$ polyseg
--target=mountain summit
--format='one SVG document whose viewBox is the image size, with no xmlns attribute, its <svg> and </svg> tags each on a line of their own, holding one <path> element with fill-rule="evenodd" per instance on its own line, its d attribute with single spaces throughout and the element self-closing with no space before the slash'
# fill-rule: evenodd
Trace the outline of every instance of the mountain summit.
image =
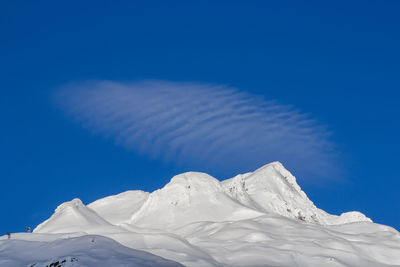
<svg viewBox="0 0 400 267">
<path fill-rule="evenodd" d="M 57 208 L 52 216 L 36 228 L 32 235 L 17 234 L 18 239 L 45 242 L 56 242 L 61 239 L 78 238 L 74 243 L 84 245 L 87 236 L 106 238 L 112 239 L 127 249 L 133 249 L 129 255 L 135 254 L 137 250 L 143 250 L 166 259 L 165 264 L 169 266 L 180 263 L 186 266 L 383 266 L 400 265 L 400 235 L 395 229 L 374 223 L 360 212 L 348 212 L 339 216 L 329 214 L 315 206 L 296 182 L 296 178 L 278 162 L 273 162 L 262 167 L 253 172 L 239 175 L 221 182 L 208 174 L 197 172 L 188 172 L 175 176 L 162 188 L 151 193 L 140 191 L 128 191 L 114 196 L 110 196 L 85 205 L 78 199 L 64 203 Z M 0 258 L 0 266 L 15 266 L 5 264 Z M 156 266 L 160 266 L 160 258 L 153 257 L 158 262 Z M 99 238 L 105 244 L 110 243 Z M 2 244 L 0 239 L 0 254 Z"/>
</svg>

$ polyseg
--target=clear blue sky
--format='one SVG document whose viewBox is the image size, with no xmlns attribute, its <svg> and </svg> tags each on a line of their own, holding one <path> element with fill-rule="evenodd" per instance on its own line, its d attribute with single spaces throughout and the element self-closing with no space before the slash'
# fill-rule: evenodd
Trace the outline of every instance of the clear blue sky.
<svg viewBox="0 0 400 267">
<path fill-rule="evenodd" d="M 319 1 L 54 1 L 25 2 L 2 1 L 0 5 L 0 122 L 0 175 L 1 183 L 0 206 L 1 210 L 0 231 L 23 231 L 26 225 L 35 226 L 52 214 L 57 205 L 78 196 L 86 203 L 108 195 L 131 189 L 155 190 L 165 184 L 175 174 L 190 170 L 205 171 L 220 178 L 226 178 L 239 172 L 251 171 L 254 166 L 239 167 L 227 161 L 225 168 L 209 167 L 204 169 L 194 161 L 182 164 L 167 161 L 115 144 L 113 139 L 84 128 L 55 103 L 54 95 L 62 85 L 96 79 L 125 83 L 132 81 L 153 80 L 224 85 L 252 95 L 272 99 L 306 113 L 330 131 L 329 141 L 337 151 L 338 159 L 335 163 L 340 172 L 329 171 L 322 180 L 297 168 L 289 168 L 297 177 L 299 183 L 316 205 L 334 214 L 358 209 L 377 222 L 400 228 L 399 172 L 400 128 L 399 124 L 400 72 L 400 1 L 337 1 L 328 3 Z"/>
</svg>

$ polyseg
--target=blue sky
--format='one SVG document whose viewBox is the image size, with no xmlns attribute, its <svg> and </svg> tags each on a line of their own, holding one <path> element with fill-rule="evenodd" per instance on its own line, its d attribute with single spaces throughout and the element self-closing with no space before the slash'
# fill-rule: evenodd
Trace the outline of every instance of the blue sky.
<svg viewBox="0 0 400 267">
<path fill-rule="evenodd" d="M 398 170 L 400 143 L 399 109 L 400 69 L 400 3 L 396 1 L 339 1 L 334 3 L 287 1 L 272 2 L 260 1 L 87 1 L 56 1 L 26 2 L 2 1 L 0 5 L 0 163 L 1 194 L 0 205 L 3 215 L 0 224 L 0 231 L 23 231 L 26 225 L 35 226 L 52 214 L 57 205 L 78 196 L 86 203 L 108 195 L 131 189 L 155 190 L 165 184 L 174 175 L 188 170 L 205 171 L 221 179 L 252 170 L 273 160 L 280 160 L 297 178 L 299 183 L 316 205 L 332 213 L 359 210 L 377 222 L 400 228 L 400 203 L 398 196 L 400 185 Z M 174 125 L 187 131 L 173 131 Z M 168 115 L 154 117 L 154 112 Z M 211 108 L 200 109 L 208 102 Z M 129 108 L 121 108 L 123 101 Z"/>
</svg>

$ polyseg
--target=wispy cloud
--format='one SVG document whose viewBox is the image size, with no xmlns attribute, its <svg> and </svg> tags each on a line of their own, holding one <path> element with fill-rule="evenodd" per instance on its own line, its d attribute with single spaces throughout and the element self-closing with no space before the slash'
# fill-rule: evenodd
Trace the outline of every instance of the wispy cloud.
<svg viewBox="0 0 400 267">
<path fill-rule="evenodd" d="M 115 140 L 116 144 L 152 157 L 180 164 L 187 164 L 198 169 L 214 169 L 218 171 L 229 169 L 242 170 L 250 170 L 277 159 L 296 171 L 313 176 L 326 176 L 335 169 L 335 153 L 327 131 L 308 116 L 292 107 L 229 87 L 209 84 L 156 81 L 146 81 L 130 83 L 121 83 L 106 81 L 93 81 L 79 84 L 71 84 L 61 89 L 58 95 L 59 104 L 84 127 L 94 132 Z"/>
</svg>

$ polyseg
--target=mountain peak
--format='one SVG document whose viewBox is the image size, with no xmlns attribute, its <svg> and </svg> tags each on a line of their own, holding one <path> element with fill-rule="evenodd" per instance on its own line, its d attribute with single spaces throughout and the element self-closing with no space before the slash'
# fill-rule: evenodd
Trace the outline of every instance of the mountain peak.
<svg viewBox="0 0 400 267">
<path fill-rule="evenodd" d="M 90 227 L 94 225 L 98 226 L 101 225 L 110 225 L 107 221 L 100 216 L 94 211 L 88 208 L 84 205 L 80 199 L 76 198 L 72 200 L 64 203 L 57 207 L 54 214 L 50 218 L 39 225 L 33 231 L 38 233 L 43 232 L 49 232 L 53 233 L 73 231 L 79 226 L 82 230 Z"/>
<path fill-rule="evenodd" d="M 74 198 L 73 200 L 66 202 L 65 202 L 60 205 L 55 209 L 55 213 L 61 213 L 68 209 L 80 209 L 84 207 L 85 206 L 82 201 L 78 198 Z"/>
<path fill-rule="evenodd" d="M 199 172 L 186 172 L 181 174 L 180 174 L 173 177 L 170 181 L 164 188 L 169 188 L 177 186 L 182 186 L 188 189 L 192 189 L 217 191 L 220 190 L 220 185 L 219 181 L 215 178 L 205 173 Z"/>
<path fill-rule="evenodd" d="M 296 179 L 294 175 L 284 167 L 284 166 L 281 162 L 277 161 L 274 162 L 270 163 L 269 163 L 254 171 L 252 174 L 253 177 L 258 176 L 262 178 L 263 179 L 281 179 L 290 187 L 301 194 L 303 192 L 298 184 Z"/>
</svg>

